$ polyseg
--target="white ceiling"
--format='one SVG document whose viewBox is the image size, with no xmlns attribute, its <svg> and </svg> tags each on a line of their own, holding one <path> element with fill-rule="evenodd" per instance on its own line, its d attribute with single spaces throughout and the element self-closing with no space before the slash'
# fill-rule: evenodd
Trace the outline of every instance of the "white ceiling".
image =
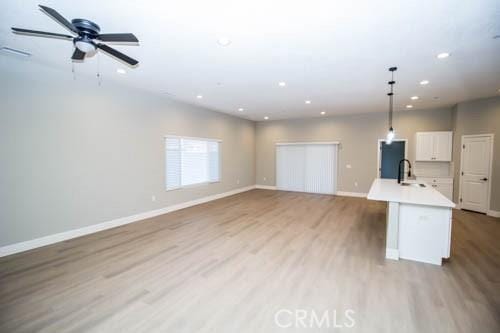
<svg viewBox="0 0 500 333">
<path fill-rule="evenodd" d="M 403 110 L 406 104 L 414 104 L 413 110 L 450 106 L 460 101 L 496 95 L 500 86 L 500 38 L 492 38 L 500 33 L 500 0 L 435 0 L 331 1 L 255 0 L 249 1 L 219 0 L 147 1 L 115 0 L 57 1 L 47 0 L 43 4 L 55 9 L 68 19 L 87 18 L 99 24 L 102 32 L 132 32 L 140 39 L 140 46 L 115 45 L 116 48 L 140 61 L 139 67 L 132 69 L 105 55 L 99 56 L 100 70 L 105 78 L 162 94 L 169 94 L 179 100 L 254 120 L 262 120 L 265 115 L 275 119 L 319 116 L 323 110 L 327 115 L 386 111 L 388 103 L 386 93 L 389 76 L 388 67 L 396 65 L 396 107 Z M 33 53 L 30 61 L 70 71 L 73 46 L 69 41 L 15 35 L 10 32 L 11 26 L 66 34 L 66 30 L 38 9 L 39 0 L 3 0 L 0 15 L 0 46 L 8 46 Z M 74 64 L 77 75 L 95 75 L 98 67 L 98 56 Z M 225 48 L 216 42 L 222 37 L 229 38 L 232 43 Z M 440 60 L 435 57 L 440 52 L 451 52 L 450 58 Z M 117 68 L 126 68 L 126 75 L 116 73 Z M 426 86 L 418 85 L 423 78 L 431 82 Z M 421 97 L 417 102 L 409 99 L 414 95 Z M 286 81 L 286 87 L 278 87 L 280 81 Z M 26 62 L 18 61 L 19 66 L 26 66 Z M 203 95 L 203 99 L 197 99 L 195 95 Z M 304 100 L 312 100 L 307 106 Z"/>
</svg>

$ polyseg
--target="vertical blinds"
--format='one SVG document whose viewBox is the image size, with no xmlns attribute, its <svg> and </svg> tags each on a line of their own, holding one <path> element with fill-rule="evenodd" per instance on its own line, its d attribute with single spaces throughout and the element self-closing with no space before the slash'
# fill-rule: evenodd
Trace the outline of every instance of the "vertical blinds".
<svg viewBox="0 0 500 333">
<path fill-rule="evenodd" d="M 219 149 L 220 144 L 218 141 L 177 137 L 166 137 L 166 188 L 169 190 L 191 185 L 210 182 L 215 182 L 220 180 L 220 162 Z"/>
<path fill-rule="evenodd" d="M 336 193 L 337 155 L 337 144 L 294 144 L 292 145 L 278 145 L 276 148 L 276 166 L 277 188 L 283 190 L 315 193 L 332 194 Z"/>
</svg>

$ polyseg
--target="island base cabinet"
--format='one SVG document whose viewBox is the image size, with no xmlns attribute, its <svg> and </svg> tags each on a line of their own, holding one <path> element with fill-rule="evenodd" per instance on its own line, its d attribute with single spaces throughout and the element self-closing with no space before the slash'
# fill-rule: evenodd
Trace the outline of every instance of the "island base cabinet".
<svg viewBox="0 0 500 333">
<path fill-rule="evenodd" d="M 451 208 L 405 204 L 400 204 L 399 209 L 399 222 L 398 231 L 399 237 L 398 242 L 399 258 L 440 265 L 442 264 L 442 258 L 450 257 L 451 231 Z"/>
<path fill-rule="evenodd" d="M 399 238 L 399 230 L 398 232 L 399 224 L 399 210 L 400 204 L 396 202 L 388 202 L 386 216 L 387 216 L 386 235 L 386 259 L 399 260 L 399 252 L 398 248 Z"/>
<path fill-rule="evenodd" d="M 387 201 L 386 224 L 386 244 L 385 258 L 394 260 L 405 259 L 439 265 L 442 265 L 442 258 L 450 258 L 450 252 L 452 221 L 452 210 L 455 204 L 430 186 L 424 186 L 420 183 L 411 181 L 402 186 L 393 179 L 378 179 L 374 180 L 367 196 L 368 200 Z"/>
</svg>

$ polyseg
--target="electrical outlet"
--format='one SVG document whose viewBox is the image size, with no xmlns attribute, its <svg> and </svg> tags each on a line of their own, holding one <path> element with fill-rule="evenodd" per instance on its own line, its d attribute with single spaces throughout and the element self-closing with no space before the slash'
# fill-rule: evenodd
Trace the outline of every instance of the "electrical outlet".
<svg viewBox="0 0 500 333">
<path fill-rule="evenodd" d="M 354 182 L 354 186 L 357 187 L 358 187 L 358 182 Z"/>
<path fill-rule="evenodd" d="M 154 195 L 151 196 L 151 201 L 154 202 L 156 201 L 156 196 Z"/>
<path fill-rule="evenodd" d="M 236 184 L 240 184 L 240 180 L 238 179 L 237 178 Z"/>
<path fill-rule="evenodd" d="M 263 181 L 267 181 L 267 178 L 265 177 L 263 177 Z"/>
</svg>

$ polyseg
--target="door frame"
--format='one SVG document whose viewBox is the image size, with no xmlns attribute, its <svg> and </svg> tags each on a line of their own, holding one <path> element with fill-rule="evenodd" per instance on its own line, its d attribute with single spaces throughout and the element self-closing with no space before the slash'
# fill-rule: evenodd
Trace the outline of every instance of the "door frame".
<svg viewBox="0 0 500 333">
<path fill-rule="evenodd" d="M 463 135 L 461 136 L 460 153 L 460 161 L 459 178 L 459 182 L 458 203 L 458 208 L 462 210 L 462 203 L 460 199 L 462 198 L 462 181 L 463 155 L 463 147 L 465 138 L 483 137 L 490 137 L 491 142 L 490 149 L 490 164 L 488 178 L 489 179 L 487 195 L 487 208 L 485 214 L 487 214 L 490 212 L 491 190 L 493 161 L 494 145 L 494 134 L 490 133 L 485 134 Z"/>
<path fill-rule="evenodd" d="M 381 174 L 381 143 L 388 141 L 385 139 L 378 139 L 377 142 L 377 174 L 376 172 L 377 176 L 376 178 L 380 178 Z M 404 141 L 405 143 L 405 148 L 404 153 L 405 159 L 408 159 L 408 139 L 394 139 L 391 141 L 396 142 Z M 404 168 L 405 172 L 407 169 L 406 162 Z"/>
</svg>

